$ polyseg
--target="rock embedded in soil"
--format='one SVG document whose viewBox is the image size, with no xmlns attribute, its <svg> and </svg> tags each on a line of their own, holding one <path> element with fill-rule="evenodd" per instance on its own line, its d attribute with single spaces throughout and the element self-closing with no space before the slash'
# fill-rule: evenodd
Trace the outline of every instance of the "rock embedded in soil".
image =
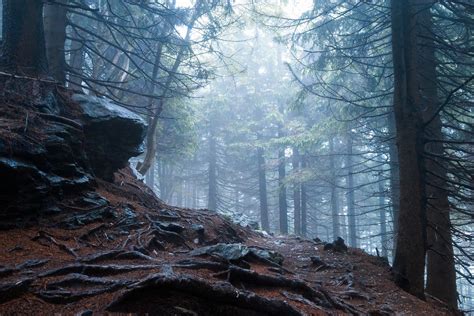
<svg viewBox="0 0 474 316">
<path fill-rule="evenodd" d="M 251 257 L 253 257 L 257 259 L 266 262 L 270 262 L 280 266 L 283 262 L 283 257 L 278 253 L 274 251 L 267 250 L 254 247 L 249 247 L 239 243 L 229 244 L 220 243 L 215 245 L 199 248 L 196 249 L 190 252 L 190 255 L 194 256 L 211 255 L 217 256 L 230 261 L 237 261 Z"/>
<path fill-rule="evenodd" d="M 339 237 L 331 243 L 327 243 L 325 244 L 323 249 L 326 250 L 331 250 L 337 252 L 345 252 L 349 249 L 348 248 L 345 244 L 344 239 L 343 239 L 340 237 Z"/>
<path fill-rule="evenodd" d="M 83 191 L 93 186 L 94 181 L 88 169 L 87 158 L 84 153 L 81 140 L 83 136 L 82 131 L 75 126 L 69 125 L 65 121 L 51 120 L 49 116 L 34 112 L 35 109 L 18 106 L 14 110 L 10 107 L 3 105 L 0 100 L 0 108 L 3 123 L 0 129 L 0 173 L 2 177 L 0 184 L 0 220 L 3 224 L 12 220 L 26 216 L 38 214 L 40 211 L 50 209 L 55 200 L 61 199 L 66 195 Z"/>
<path fill-rule="evenodd" d="M 69 205 L 66 201 L 71 197 L 76 198 L 82 194 L 87 199 L 87 194 L 94 191 L 97 184 L 95 176 L 109 181 L 113 180 L 114 172 L 127 165 L 129 158 L 142 154 L 142 144 L 147 126 L 139 116 L 126 109 L 106 100 L 84 95 L 75 94 L 68 101 L 66 96 L 63 103 L 60 112 L 39 113 L 38 108 L 20 100 L 16 103 L 10 99 L 0 98 L 0 116 L 2 123 L 0 127 L 0 173 L 2 177 L 0 184 L 0 228 L 12 228 L 26 223 L 26 217 L 35 220 L 45 215 L 56 215 L 77 210 L 87 213 L 91 208 Z M 106 216 L 108 212 L 104 209 L 93 206 L 95 213 L 82 219 L 65 221 L 64 225 L 74 228 Z M 101 203 L 101 197 L 93 197 L 89 199 Z"/>
</svg>

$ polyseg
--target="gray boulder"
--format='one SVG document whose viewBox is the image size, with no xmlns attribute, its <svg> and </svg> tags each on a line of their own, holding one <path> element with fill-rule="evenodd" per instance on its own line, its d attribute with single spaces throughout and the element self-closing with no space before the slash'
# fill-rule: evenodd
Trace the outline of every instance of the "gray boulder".
<svg viewBox="0 0 474 316">
<path fill-rule="evenodd" d="M 129 110 L 106 99 L 80 94 L 74 94 L 71 99 L 81 107 L 83 113 L 81 119 L 83 126 L 85 137 L 85 150 L 94 173 L 98 177 L 111 181 L 113 177 L 114 172 L 126 166 L 130 158 L 139 155 L 143 152 L 143 142 L 146 131 L 146 124 L 142 118 Z"/>
<path fill-rule="evenodd" d="M 217 256 L 223 259 L 231 261 L 237 261 L 248 258 L 248 257 L 252 257 L 265 262 L 271 262 L 278 265 L 282 265 L 283 261 L 283 256 L 277 252 L 269 250 L 254 247 L 250 247 L 240 243 L 228 244 L 220 243 L 215 245 L 199 248 L 198 248 L 190 252 L 190 255 L 195 256 L 210 255 Z"/>
</svg>

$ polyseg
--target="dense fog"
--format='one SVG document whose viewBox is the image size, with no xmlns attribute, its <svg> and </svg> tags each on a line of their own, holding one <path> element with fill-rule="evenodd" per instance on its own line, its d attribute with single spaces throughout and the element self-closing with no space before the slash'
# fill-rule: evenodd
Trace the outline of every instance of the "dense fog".
<svg viewBox="0 0 474 316">
<path fill-rule="evenodd" d="M 1 69 L 22 79 L 41 76 L 73 91 L 111 102 L 132 111 L 147 123 L 143 154 L 129 160 L 136 174 L 164 203 L 190 209 L 210 209 L 240 224 L 273 235 L 293 235 L 326 242 L 342 237 L 347 245 L 388 260 L 392 266 L 396 284 L 417 297 L 434 296 L 451 306 L 473 311 L 474 165 L 473 41 L 474 9 L 469 1 L 387 0 L 373 1 L 311 0 L 265 1 L 169 0 L 56 0 L 22 7 L 13 0 L 3 0 Z M 127 133 L 119 135 L 127 143 Z M 22 35 L 25 29 L 33 34 Z"/>
</svg>

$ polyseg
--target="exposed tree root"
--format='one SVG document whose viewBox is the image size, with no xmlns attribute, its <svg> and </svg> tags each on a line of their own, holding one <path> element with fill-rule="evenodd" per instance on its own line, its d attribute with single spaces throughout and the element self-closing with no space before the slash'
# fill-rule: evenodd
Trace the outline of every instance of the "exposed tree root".
<svg viewBox="0 0 474 316">
<path fill-rule="evenodd" d="M 156 237 L 156 240 L 160 241 L 163 240 L 178 245 L 182 245 L 189 249 L 193 249 L 187 243 L 184 237 L 177 233 L 173 231 L 164 229 L 155 221 L 147 214 L 145 214 L 145 216 L 149 221 L 151 223 L 152 229 L 150 229 L 147 233 L 148 236 Z"/>
<path fill-rule="evenodd" d="M 277 277 L 268 275 L 260 274 L 256 272 L 240 268 L 235 266 L 230 266 L 228 273 L 228 278 L 229 282 L 234 283 L 242 282 L 262 286 L 267 286 L 288 288 L 301 293 L 303 297 L 315 303 L 320 306 L 339 309 L 354 314 L 359 314 L 359 312 L 354 308 L 330 296 L 326 291 L 321 288 L 315 289 L 311 287 L 302 281 L 290 279 L 282 277 Z"/>
<path fill-rule="evenodd" d="M 69 254 L 75 257 L 77 257 L 78 256 L 74 250 L 61 243 L 58 242 L 53 236 L 46 232 L 42 230 L 38 231 L 37 235 L 32 238 L 33 241 L 37 241 L 43 244 L 42 241 L 46 240 L 47 241 L 55 245 L 60 249 Z"/>
<path fill-rule="evenodd" d="M 128 280 L 119 280 L 119 281 L 103 279 L 103 278 L 90 277 L 86 275 L 73 273 L 58 281 L 47 284 L 46 289 L 38 291 L 36 295 L 45 301 L 53 303 L 67 303 L 80 300 L 84 298 L 97 295 L 103 293 L 115 291 L 126 286 L 133 282 Z"/>
<path fill-rule="evenodd" d="M 29 287 L 33 280 L 33 279 L 29 278 L 28 279 L 24 279 L 19 281 L 17 281 L 10 283 L 6 283 L 0 284 L 0 303 L 3 303 L 8 301 L 19 297 L 27 292 Z"/>
<path fill-rule="evenodd" d="M 179 261 L 178 263 L 173 265 L 172 267 L 178 268 L 189 269 L 193 269 L 197 270 L 202 269 L 208 269 L 208 270 L 216 272 L 225 271 L 229 268 L 227 264 L 208 261 L 198 261 L 186 259 L 186 260 Z"/>
<path fill-rule="evenodd" d="M 49 262 L 49 259 L 38 259 L 36 260 L 27 260 L 24 262 L 14 267 L 4 267 L 0 268 L 0 277 L 7 277 L 11 275 L 24 269 L 28 269 L 42 266 L 48 262 Z"/>
<path fill-rule="evenodd" d="M 219 282 L 210 284 L 201 279 L 195 278 L 188 276 L 179 276 L 164 274 L 154 274 L 140 282 L 130 285 L 128 290 L 123 293 L 106 308 L 109 311 L 121 312 L 130 300 L 137 300 L 136 295 L 143 293 L 150 295 L 156 291 L 162 290 L 167 291 L 176 291 L 188 294 L 204 300 L 208 300 L 214 304 L 224 304 L 254 311 L 268 315 L 300 315 L 302 314 L 285 302 L 277 300 L 264 298 L 251 292 L 239 290 L 225 282 Z"/>
<path fill-rule="evenodd" d="M 107 225 L 105 224 L 100 224 L 85 232 L 87 233 L 82 234 L 79 238 L 81 240 L 87 240 L 91 235 L 96 233 L 102 229 L 107 227 Z"/>
<path fill-rule="evenodd" d="M 44 277 L 65 275 L 71 273 L 79 273 L 84 274 L 90 276 L 100 276 L 115 275 L 129 272 L 139 270 L 156 269 L 162 266 L 157 264 L 151 265 L 100 265 L 78 264 L 72 264 L 67 266 L 47 271 L 40 274 L 39 277 Z"/>
<path fill-rule="evenodd" d="M 324 309 L 317 305 L 313 302 L 305 298 L 301 295 L 292 293 L 286 291 L 282 291 L 281 294 L 285 297 L 291 300 L 311 306 L 311 307 L 322 311 L 326 311 Z"/>
<path fill-rule="evenodd" d="M 81 262 L 88 263 L 94 263 L 107 260 L 138 260 L 155 261 L 155 259 L 142 253 L 138 251 L 111 250 L 113 251 L 108 251 L 97 253 L 87 257 L 79 259 Z"/>
</svg>

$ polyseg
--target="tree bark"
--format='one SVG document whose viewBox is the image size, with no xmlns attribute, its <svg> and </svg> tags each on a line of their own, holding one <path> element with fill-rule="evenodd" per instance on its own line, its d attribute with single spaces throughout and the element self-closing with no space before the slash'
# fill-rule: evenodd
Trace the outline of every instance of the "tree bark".
<svg viewBox="0 0 474 316">
<path fill-rule="evenodd" d="M 176 187 L 177 196 L 176 205 L 183 207 L 183 193 L 184 189 L 183 185 L 183 181 L 180 177 L 177 182 L 177 189 Z"/>
<path fill-rule="evenodd" d="M 155 175 L 155 164 L 153 164 L 146 174 L 145 181 L 147 185 L 150 189 L 154 191 Z"/>
<path fill-rule="evenodd" d="M 426 176 L 426 192 L 428 200 L 427 209 L 427 217 L 428 221 L 427 230 L 428 249 L 427 254 L 427 273 L 426 292 L 435 297 L 445 302 L 453 308 L 457 308 L 456 275 L 451 231 L 450 208 L 448 197 L 446 178 L 447 174 L 444 161 L 438 157 L 443 156 L 444 152 L 443 143 L 428 143 L 425 148 L 427 155 L 425 160 Z M 439 105 L 436 67 L 437 63 L 434 48 L 432 17 L 431 10 L 434 0 L 417 0 L 420 5 L 418 24 L 419 33 L 418 40 L 418 52 L 422 61 L 420 69 L 420 85 L 422 105 L 425 105 L 426 112 L 430 118 Z M 427 138 L 436 139 L 443 139 L 441 116 L 437 115 L 426 129 Z"/>
<path fill-rule="evenodd" d="M 301 186 L 301 235 L 306 238 L 307 232 L 307 192 L 306 183 L 302 181 Z M 307 166 L 305 154 L 301 155 L 301 169 L 304 171 Z"/>
<path fill-rule="evenodd" d="M 195 180 L 193 180 L 192 191 L 192 202 L 191 206 L 193 209 L 198 208 L 198 202 L 197 185 L 197 181 Z"/>
<path fill-rule="evenodd" d="M 422 121 L 419 109 L 420 99 L 418 91 L 419 84 L 417 73 L 416 30 L 416 9 L 413 4 L 413 0 L 391 0 L 392 35 L 392 49 L 394 72 L 394 110 L 396 122 L 398 153 L 400 168 L 400 199 L 399 228 L 393 268 L 396 283 L 403 289 L 420 298 L 424 298 L 424 272 L 426 237 L 426 212 L 424 186 Z"/>
<path fill-rule="evenodd" d="M 58 0 L 57 3 L 46 3 L 44 9 L 44 25 L 45 35 L 46 53 L 48 61 L 50 74 L 52 75 L 54 79 L 63 84 L 66 82 L 66 74 L 65 47 L 67 19 L 67 8 L 63 5 L 67 3 L 67 0 Z"/>
<path fill-rule="evenodd" d="M 339 214 L 339 207 L 337 189 L 337 182 L 335 166 L 335 158 L 334 143 L 334 139 L 329 140 L 329 152 L 330 150 L 329 156 L 331 183 L 331 203 L 332 225 L 333 239 L 335 240 L 342 235 L 340 233 Z"/>
<path fill-rule="evenodd" d="M 385 200 L 384 183 L 383 177 L 382 173 L 380 173 L 378 181 L 379 201 L 379 206 L 380 210 L 379 211 L 380 233 L 382 253 L 382 257 L 388 257 L 387 245 L 388 245 L 387 237 L 386 218 Z"/>
<path fill-rule="evenodd" d="M 209 136 L 209 156 L 208 179 L 208 209 L 211 210 L 216 211 L 217 209 L 217 161 L 216 146 L 216 142 L 214 133 L 214 129 L 211 125 Z"/>
<path fill-rule="evenodd" d="M 295 176 L 294 183 L 293 195 L 294 207 L 294 233 L 297 235 L 301 235 L 301 185 L 298 178 L 297 180 Z M 293 172 L 296 176 L 299 173 L 300 157 L 298 149 L 295 147 L 293 150 L 293 157 L 292 161 L 293 167 Z"/>
<path fill-rule="evenodd" d="M 279 147 L 278 152 L 278 193 L 279 199 L 279 218 L 280 234 L 288 234 L 288 223 L 287 204 L 286 187 L 285 183 L 286 171 L 286 167 L 285 150 Z M 278 133 L 278 137 L 283 137 L 282 127 L 279 125 Z"/>
<path fill-rule="evenodd" d="M 392 254 L 394 254 L 396 250 L 396 241 L 398 233 L 398 225 L 400 198 L 399 168 L 398 155 L 398 151 L 396 143 L 396 136 L 395 117 L 393 112 L 391 112 L 388 117 L 388 124 L 389 135 L 393 138 L 389 142 L 389 152 L 390 178 L 390 194 L 391 200 L 392 230 Z"/>
<path fill-rule="evenodd" d="M 357 238 L 356 233 L 357 229 L 356 225 L 355 206 L 355 200 L 354 193 L 355 187 L 354 187 L 353 164 L 353 143 L 352 136 L 350 130 L 348 130 L 347 135 L 347 158 L 346 160 L 348 173 L 347 176 L 347 198 L 348 218 L 349 240 L 349 245 L 354 248 L 357 247 Z"/>
<path fill-rule="evenodd" d="M 268 232 L 270 231 L 269 223 L 268 210 L 267 190 L 266 175 L 266 170 L 264 154 L 263 148 L 258 147 L 257 152 L 258 174 L 259 184 L 259 190 L 260 210 L 260 214 L 262 229 Z"/>
<path fill-rule="evenodd" d="M 43 17 L 43 1 L 33 0 L 3 0 L 3 13 L 2 44 L 0 56 L 0 68 L 5 71 L 12 72 L 18 72 L 22 74 L 33 75 L 48 75 L 48 66 L 45 47 Z"/>
<path fill-rule="evenodd" d="M 173 183 L 174 171 L 173 166 L 169 164 L 162 160 L 160 160 L 158 166 L 158 175 L 160 190 L 160 197 L 164 202 L 170 202 L 172 196 L 173 190 Z"/>
</svg>

